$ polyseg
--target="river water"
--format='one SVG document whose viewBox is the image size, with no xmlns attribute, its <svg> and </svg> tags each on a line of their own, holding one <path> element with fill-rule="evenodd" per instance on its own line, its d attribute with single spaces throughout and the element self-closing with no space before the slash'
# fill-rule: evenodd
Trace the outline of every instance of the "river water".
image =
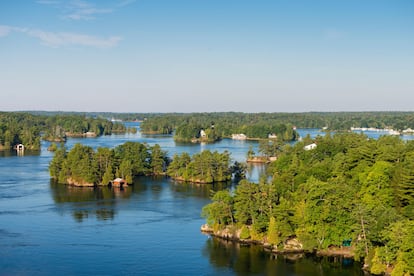
<svg viewBox="0 0 414 276">
<path fill-rule="evenodd" d="M 193 275 L 363 275 L 360 264 L 347 259 L 337 258 L 296 257 L 273 256 L 257 246 L 245 246 L 215 239 L 200 233 L 200 227 L 205 221 L 200 216 L 201 208 L 210 201 L 211 191 L 227 188 L 225 184 L 215 185 L 201 185 L 177 183 L 165 177 L 141 177 L 136 179 L 133 185 L 124 190 L 105 188 L 79 188 L 53 184 L 49 178 L 48 165 L 54 154 L 47 151 L 48 142 L 42 142 L 42 152 L 20 156 L 0 152 L 0 275 Z M 88 138 L 70 139 L 66 142 L 69 149 L 78 142 L 95 147 L 114 147 L 127 141 L 138 141 L 153 145 L 157 143 L 171 155 L 185 151 L 191 154 L 207 149 L 221 151 L 228 150 L 234 160 L 243 161 L 251 144 L 257 153 L 258 143 L 251 141 L 236 141 L 225 139 L 218 143 L 201 145 L 176 144 L 170 136 L 146 136 L 139 133 Z M 250 180 L 257 181 L 265 167 L 251 165 L 248 176 Z M 308 130 L 314 138 L 317 130 Z M 140 126 L 136 123 L 127 123 L 131 126 Z"/>
</svg>

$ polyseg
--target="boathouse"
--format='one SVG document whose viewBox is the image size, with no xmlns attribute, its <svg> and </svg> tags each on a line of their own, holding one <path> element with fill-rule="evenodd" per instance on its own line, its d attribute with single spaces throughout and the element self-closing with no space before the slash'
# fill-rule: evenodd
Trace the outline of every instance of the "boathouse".
<svg viewBox="0 0 414 276">
<path fill-rule="evenodd" d="M 24 152 L 25 148 L 23 144 L 18 144 L 14 146 L 14 149 L 18 152 Z"/>
</svg>

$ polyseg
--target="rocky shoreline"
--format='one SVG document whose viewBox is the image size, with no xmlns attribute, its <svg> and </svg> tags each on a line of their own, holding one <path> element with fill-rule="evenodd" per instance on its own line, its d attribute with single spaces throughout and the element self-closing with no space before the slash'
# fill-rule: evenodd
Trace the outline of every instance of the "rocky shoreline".
<svg viewBox="0 0 414 276">
<path fill-rule="evenodd" d="M 353 258 L 354 254 L 351 247 L 331 247 L 327 249 L 321 250 L 315 250 L 311 251 L 303 249 L 303 246 L 297 238 L 291 238 L 286 240 L 283 244 L 283 250 L 274 245 L 267 243 L 265 239 L 261 240 L 245 239 L 239 238 L 242 230 L 238 229 L 234 231 L 228 228 L 226 228 L 219 230 L 215 230 L 207 224 L 201 225 L 200 231 L 205 234 L 222 239 L 241 243 L 246 244 L 250 244 L 261 245 L 265 250 L 275 254 L 302 254 L 309 253 L 314 254 L 318 256 L 341 256 L 345 258 Z"/>
</svg>

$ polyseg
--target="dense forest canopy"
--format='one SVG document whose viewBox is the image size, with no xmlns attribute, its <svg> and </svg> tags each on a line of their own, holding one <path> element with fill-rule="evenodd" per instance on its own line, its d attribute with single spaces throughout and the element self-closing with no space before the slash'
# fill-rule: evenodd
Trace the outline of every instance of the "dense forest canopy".
<svg viewBox="0 0 414 276">
<path fill-rule="evenodd" d="M 69 151 L 64 147 L 58 148 L 50 164 L 49 169 L 51 177 L 60 183 L 71 184 L 83 186 L 107 185 L 115 178 L 121 178 L 125 179 L 127 183 L 132 183 L 135 176 L 144 175 L 167 175 L 174 179 L 191 182 L 200 183 L 210 183 L 223 182 L 231 180 L 233 175 L 237 177 L 243 177 L 245 168 L 242 164 L 235 162 L 232 166 L 229 152 L 220 153 L 206 150 L 192 156 L 186 153 L 174 156 L 172 161 L 158 144 L 151 146 L 137 142 L 127 142 L 112 149 L 101 147 L 94 151 L 91 147 L 77 144 Z"/>
<path fill-rule="evenodd" d="M 64 147 L 59 148 L 56 152 L 49 166 L 49 170 L 51 177 L 60 183 L 67 183 L 82 186 L 108 185 L 113 179 L 118 177 L 125 179 L 127 183 L 132 183 L 134 176 L 151 174 L 153 175 L 162 174 L 165 167 L 169 162 L 166 152 L 162 151 L 158 144 L 152 147 L 138 142 L 127 142 L 112 149 L 104 147 L 100 147 L 95 151 L 90 147 L 78 143 L 69 151 Z"/>
<path fill-rule="evenodd" d="M 192 118 L 205 118 L 204 124 L 207 126 L 212 122 L 218 123 L 218 118 L 229 125 L 235 124 L 239 120 L 244 122 L 255 123 L 262 121 L 271 121 L 277 125 L 289 124 L 301 128 L 319 128 L 328 127 L 331 131 L 342 130 L 348 130 L 352 127 L 371 128 L 392 128 L 396 130 L 401 130 L 409 128 L 414 129 L 414 112 L 383 111 L 367 112 L 312 112 L 286 113 L 273 112 L 275 113 L 254 113 L 232 112 L 189 113 L 127 113 L 105 112 L 74 112 L 40 111 L 27 111 L 26 113 L 45 116 L 66 115 L 72 115 L 95 118 L 116 119 L 124 121 L 143 121 L 142 127 L 145 132 L 148 132 L 169 134 L 182 123 Z M 222 136 L 229 136 L 227 134 Z"/>
<path fill-rule="evenodd" d="M 308 137 L 292 146 L 286 145 L 276 161 L 269 166 L 268 170 L 271 180 L 258 183 L 250 183 L 243 179 L 234 191 L 219 191 L 212 197 L 213 201 L 202 209 L 208 223 L 217 229 L 231 226 L 242 230 L 244 238 L 262 240 L 281 248 L 289 237 L 297 237 L 306 250 L 325 249 L 332 245 L 340 247 L 345 240 L 351 240 L 356 259 L 365 258 L 365 263 L 369 265 L 372 273 L 380 274 L 393 269 L 394 275 L 414 274 L 414 141 L 403 142 L 399 137 L 383 136 L 377 140 L 371 139 L 362 134 L 344 133 L 319 137 L 313 141 Z M 314 141 L 317 148 L 308 150 L 304 147 Z"/>
<path fill-rule="evenodd" d="M 206 141 L 214 141 L 224 137 L 230 137 L 234 134 L 243 133 L 249 138 L 262 139 L 266 139 L 270 135 L 275 134 L 280 140 L 287 141 L 291 141 L 296 139 L 297 135 L 293 125 L 287 124 L 282 120 L 278 120 L 273 118 L 267 114 L 227 113 L 193 113 L 189 114 L 167 114 L 151 117 L 141 123 L 141 130 L 145 133 L 149 133 L 172 134 L 174 131 L 174 139 L 177 141 L 183 141 L 187 142 L 193 139 L 199 139 L 201 130 L 205 133 Z"/>
<path fill-rule="evenodd" d="M 21 143 L 28 149 L 35 150 L 39 150 L 41 138 L 47 140 L 60 142 L 65 140 L 67 136 L 83 136 L 87 133 L 98 136 L 103 135 L 107 135 L 116 132 L 124 132 L 127 130 L 123 123 L 113 122 L 103 118 L 98 118 L 77 114 L 79 115 L 72 114 L 40 115 L 21 112 L 0 112 L 0 150 L 10 150 L 14 146 Z"/>
</svg>

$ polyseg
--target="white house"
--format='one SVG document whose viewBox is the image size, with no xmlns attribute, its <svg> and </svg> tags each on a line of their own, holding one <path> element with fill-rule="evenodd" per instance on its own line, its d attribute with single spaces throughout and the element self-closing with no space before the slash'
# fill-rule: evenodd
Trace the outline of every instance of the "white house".
<svg viewBox="0 0 414 276">
<path fill-rule="evenodd" d="M 273 133 L 272 134 L 268 134 L 268 139 L 277 139 L 277 135 Z"/>
<path fill-rule="evenodd" d="M 311 150 L 316 148 L 317 146 L 317 144 L 315 143 L 311 143 L 313 144 L 310 144 L 304 147 L 304 150 Z"/>
<path fill-rule="evenodd" d="M 247 136 L 245 134 L 241 133 L 239 134 L 232 134 L 232 139 L 237 140 L 246 140 L 247 138 Z"/>
</svg>

